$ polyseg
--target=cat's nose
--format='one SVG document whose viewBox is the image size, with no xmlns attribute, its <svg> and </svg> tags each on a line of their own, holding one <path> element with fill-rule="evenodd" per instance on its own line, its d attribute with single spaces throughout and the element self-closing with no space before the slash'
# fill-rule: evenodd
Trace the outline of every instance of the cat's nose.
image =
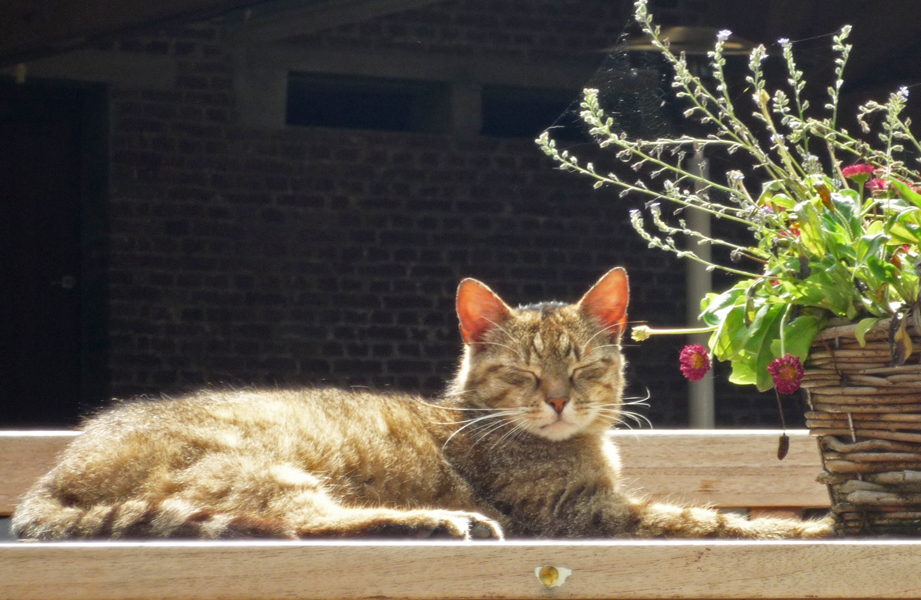
<svg viewBox="0 0 921 600">
<path fill-rule="evenodd" d="M 565 397 L 561 397 L 559 398 L 554 398 L 548 399 L 545 401 L 553 407 L 557 414 L 561 414 L 566 404 L 568 403 L 569 399 Z"/>
</svg>

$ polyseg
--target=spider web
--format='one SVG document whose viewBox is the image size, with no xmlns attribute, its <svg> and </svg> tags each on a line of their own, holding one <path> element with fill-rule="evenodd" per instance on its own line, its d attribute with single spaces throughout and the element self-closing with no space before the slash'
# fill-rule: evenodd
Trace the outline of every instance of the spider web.
<svg viewBox="0 0 921 600">
<path fill-rule="evenodd" d="M 659 52 L 636 51 L 629 48 L 628 42 L 632 34 L 625 29 L 615 46 L 608 50 L 601 64 L 583 87 L 598 90 L 600 104 L 614 121 L 614 129 L 640 139 L 652 139 L 673 134 L 676 130 L 679 117 L 669 83 L 669 71 Z M 588 142 L 593 140 L 580 116 L 582 98 L 580 93 L 548 129 L 551 138 L 563 142 Z"/>
</svg>

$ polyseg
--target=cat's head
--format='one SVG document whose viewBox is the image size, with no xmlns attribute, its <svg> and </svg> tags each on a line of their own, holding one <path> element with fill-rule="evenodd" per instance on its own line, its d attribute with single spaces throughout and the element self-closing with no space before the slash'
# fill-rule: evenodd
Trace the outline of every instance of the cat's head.
<svg viewBox="0 0 921 600">
<path fill-rule="evenodd" d="M 624 381 L 620 341 L 625 325 L 629 294 L 627 274 L 621 267 L 607 273 L 575 304 L 547 303 L 511 308 L 484 284 L 472 279 L 462 280 L 457 293 L 457 310 L 466 354 L 451 392 L 468 407 L 485 409 L 481 428 L 496 427 L 495 431 L 512 436 L 525 432 L 553 441 L 565 440 L 581 433 L 596 433 L 608 428 L 619 419 Z"/>
</svg>

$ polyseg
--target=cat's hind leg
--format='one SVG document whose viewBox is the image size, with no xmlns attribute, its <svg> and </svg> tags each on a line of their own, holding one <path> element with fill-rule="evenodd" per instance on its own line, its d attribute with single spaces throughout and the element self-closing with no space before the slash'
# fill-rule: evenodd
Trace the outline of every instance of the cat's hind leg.
<svg viewBox="0 0 921 600">
<path fill-rule="evenodd" d="M 354 537 L 361 536 L 426 538 L 439 537 L 461 539 L 502 537 L 501 528 L 496 522 L 478 513 L 420 508 L 402 509 L 392 506 L 349 505 L 340 495 L 334 494 L 335 484 L 293 465 L 255 458 L 242 453 L 222 452 L 208 454 L 186 468 L 150 473 L 135 489 L 125 488 L 123 474 L 113 469 L 99 480 L 87 483 L 52 472 L 27 494 L 15 512 L 12 524 L 15 535 L 24 539 L 108 538 L 193 538 L 216 539 L 251 538 Z M 118 501 L 98 499 L 98 486 L 124 488 L 124 498 Z"/>
<path fill-rule="evenodd" d="M 436 538 L 465 540 L 478 539 L 502 539 L 503 535 L 497 523 L 478 513 L 432 509 L 415 509 L 407 510 L 380 508 L 352 508 L 339 506 L 331 510 L 313 513 L 304 518 L 298 518 L 297 531 L 301 537 L 376 537 L 421 539 Z"/>
<path fill-rule="evenodd" d="M 180 481 L 172 481 L 169 485 L 179 487 L 178 497 L 192 505 L 210 506 L 220 514 L 246 515 L 248 519 L 227 523 L 228 531 L 264 522 L 268 531 L 291 532 L 298 537 L 401 537 L 420 538 L 439 537 L 459 539 L 502 538 L 502 531 L 498 523 L 477 512 L 428 508 L 402 508 L 394 506 L 369 506 L 364 502 L 351 505 L 343 493 L 336 494 L 336 484 L 292 464 L 266 462 L 232 454 L 222 454 L 207 457 L 186 471 Z M 219 537 L 227 537 L 227 532 L 217 533 Z"/>
</svg>

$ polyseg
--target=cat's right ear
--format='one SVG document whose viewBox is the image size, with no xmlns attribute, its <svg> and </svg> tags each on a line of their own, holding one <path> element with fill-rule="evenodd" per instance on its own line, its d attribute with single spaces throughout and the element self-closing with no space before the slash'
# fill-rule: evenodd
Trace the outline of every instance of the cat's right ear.
<svg viewBox="0 0 921 600">
<path fill-rule="evenodd" d="M 490 289 L 479 281 L 467 278 L 460 283 L 457 294 L 456 307 L 460 325 L 460 330 L 464 343 L 469 345 L 480 341 L 486 332 L 496 326 L 511 314 L 511 309 Z"/>
</svg>

